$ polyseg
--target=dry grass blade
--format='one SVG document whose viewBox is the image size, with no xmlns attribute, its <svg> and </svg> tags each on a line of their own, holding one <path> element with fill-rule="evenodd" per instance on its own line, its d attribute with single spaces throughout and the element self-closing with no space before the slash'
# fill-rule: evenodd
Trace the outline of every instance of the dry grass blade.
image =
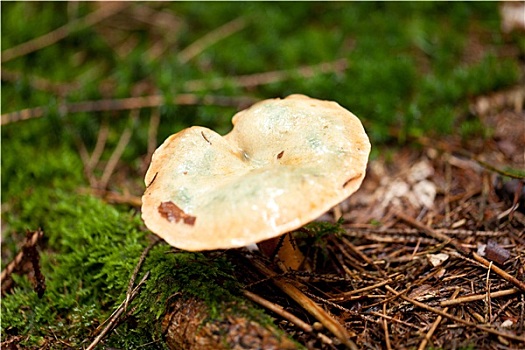
<svg viewBox="0 0 525 350">
<path fill-rule="evenodd" d="M 125 8 L 129 4 L 125 3 L 113 2 L 107 2 L 109 3 L 104 3 L 96 10 L 82 18 L 70 22 L 54 30 L 43 35 L 11 48 L 4 50 L 1 55 L 1 62 L 4 63 L 19 57 L 41 49 L 45 47 L 53 44 L 67 37 L 71 32 L 85 28 L 93 25 L 115 14 Z"/>
</svg>

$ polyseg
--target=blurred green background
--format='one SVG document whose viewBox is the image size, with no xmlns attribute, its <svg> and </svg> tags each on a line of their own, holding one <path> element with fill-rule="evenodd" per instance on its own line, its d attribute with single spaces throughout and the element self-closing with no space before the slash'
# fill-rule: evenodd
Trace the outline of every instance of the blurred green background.
<svg viewBox="0 0 525 350">
<path fill-rule="evenodd" d="M 50 332 L 74 347 L 79 345 L 124 296 L 129 276 L 147 240 L 137 212 L 126 205 L 108 205 L 84 191 L 90 188 L 80 150 L 94 151 L 102 129 L 107 131 L 106 145 L 91 173 L 100 179 L 123 134 L 127 132 L 129 139 L 114 172 L 102 189 L 140 195 L 143 188 L 142 180 L 153 135 L 148 135 L 155 115 L 161 118 L 154 140 L 156 146 L 169 135 L 191 125 L 204 125 L 225 134 L 231 127 L 231 117 L 237 111 L 258 100 L 300 93 L 321 99 L 335 100 L 361 118 L 370 136 L 376 156 L 379 150 L 407 143 L 414 136 L 456 134 L 464 138 L 482 136 L 487 132 L 468 108 L 472 98 L 520 84 L 525 47 L 523 34 L 502 32 L 499 2 L 417 2 L 413 3 L 367 2 L 270 2 L 144 2 L 122 3 L 88 2 L 3 2 L 1 30 L 2 70 L 2 266 L 11 261 L 23 242 L 25 230 L 45 229 L 45 238 L 41 262 L 48 286 L 43 300 L 37 298 L 26 278 L 14 275 L 18 287 L 2 299 L 2 338 L 20 336 L 27 346 L 39 347 L 53 343 Z M 142 317 L 139 326 L 125 325 L 127 337 L 111 338 L 110 344 L 129 347 L 155 338 L 151 320 L 163 313 L 156 308 L 152 317 Z M 152 252 L 159 278 L 172 270 L 172 258 L 166 258 L 164 247 Z M 171 275 L 165 291 L 149 290 L 150 295 L 167 295 L 182 288 Z M 150 106 L 142 99 L 137 110 L 129 111 L 129 97 L 149 96 Z M 15 122 L 16 112 L 26 109 L 41 117 Z M 140 304 L 143 310 L 156 300 L 151 296 Z"/>
</svg>

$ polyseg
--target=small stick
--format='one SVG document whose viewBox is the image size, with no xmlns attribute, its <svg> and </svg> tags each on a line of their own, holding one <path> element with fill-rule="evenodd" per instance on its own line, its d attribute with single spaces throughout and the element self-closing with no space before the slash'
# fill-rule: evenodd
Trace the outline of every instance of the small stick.
<svg viewBox="0 0 525 350">
<path fill-rule="evenodd" d="M 486 294 L 478 294 L 475 295 L 463 297 L 447 300 L 440 302 L 440 306 L 449 306 L 481 300 L 488 298 Z M 490 293 L 491 298 L 495 298 L 515 294 L 519 292 L 519 289 L 515 288 L 504 290 Z"/>
<path fill-rule="evenodd" d="M 368 312 L 368 314 L 377 316 L 383 318 L 385 318 L 393 322 L 405 325 L 406 326 L 420 330 L 422 328 L 414 324 L 406 322 L 390 316 L 384 314 L 378 313 L 380 312 L 370 311 L 372 312 Z"/>
<path fill-rule="evenodd" d="M 382 322 L 384 330 L 385 336 L 385 343 L 387 350 L 391 350 L 392 349 L 390 340 L 389 336 L 388 327 L 388 323 L 386 318 L 383 318 Z M 383 304 L 383 314 L 387 315 L 386 314 L 386 304 L 387 303 Z"/>
<path fill-rule="evenodd" d="M 360 294 L 360 293 L 369 291 L 383 286 L 393 281 L 392 279 L 388 279 L 388 280 L 383 281 L 370 286 L 345 292 L 341 294 L 341 299 L 337 297 L 337 300 L 345 300 L 342 298 L 347 297 L 356 294 Z M 336 298 L 331 298 L 334 299 Z"/>
<path fill-rule="evenodd" d="M 270 301 L 256 294 L 246 290 L 244 290 L 243 293 L 246 297 L 255 302 L 275 313 L 279 315 L 283 318 L 294 324 L 305 332 L 310 333 L 313 331 L 313 327 L 307 323 L 298 318 L 298 317 L 287 311 L 281 306 Z"/>
<path fill-rule="evenodd" d="M 487 290 L 485 302 L 486 304 L 486 310 L 487 314 L 485 317 L 485 322 L 489 324 L 489 326 L 492 322 L 492 313 L 491 300 L 490 279 L 490 275 L 491 269 L 493 265 L 493 262 L 491 261 L 488 268 L 486 276 L 486 290 Z"/>
<path fill-rule="evenodd" d="M 309 66 L 303 66 L 296 69 L 272 71 L 261 73 L 224 78 L 220 78 L 209 80 L 196 80 L 188 81 L 185 85 L 185 91 L 212 90 L 220 89 L 228 84 L 232 84 L 237 87 L 244 87 L 244 88 L 279 82 L 296 77 L 307 78 L 320 74 L 334 72 L 340 72 L 346 70 L 348 63 L 346 58 L 342 58 L 337 60 Z"/>
<path fill-rule="evenodd" d="M 107 99 L 87 101 L 58 105 L 58 111 L 63 114 L 86 112 L 101 112 L 108 111 L 129 110 L 156 107 L 166 104 L 167 102 L 162 95 L 149 95 L 147 96 L 142 96 L 117 99 Z M 215 96 L 215 95 L 199 96 L 195 94 L 179 94 L 173 98 L 173 103 L 180 105 L 190 105 L 205 104 L 223 106 L 245 106 L 253 103 L 257 100 L 247 97 Z M 30 108 L 8 113 L 2 114 L 0 125 L 5 125 L 11 123 L 34 118 L 39 118 L 49 113 L 50 108 L 41 106 L 40 107 Z"/>
<path fill-rule="evenodd" d="M 78 84 L 74 83 L 57 83 L 35 75 L 27 75 L 27 83 L 34 89 L 54 93 L 60 96 L 64 95 L 68 92 L 75 89 L 79 88 Z M 16 83 L 24 79 L 26 75 L 23 73 L 16 71 L 9 70 L 3 67 L 1 69 L 1 80 L 9 82 Z"/>
<path fill-rule="evenodd" d="M 24 258 L 24 249 L 22 249 L 8 265 L 3 270 L 0 275 L 0 284 L 4 285 L 3 284 L 6 278 L 7 278 L 17 269 Z M 36 230 L 38 231 L 33 232 L 30 238 L 26 239 L 24 246 L 32 246 L 36 245 L 39 240 L 40 240 L 44 233 L 41 229 Z"/>
<path fill-rule="evenodd" d="M 108 333 L 114 328 L 116 323 L 122 314 L 126 309 L 127 304 L 135 298 L 138 294 L 139 289 L 143 285 L 150 274 L 149 270 L 141 280 L 138 284 L 132 291 L 131 295 L 125 299 L 106 321 L 105 321 L 100 325 L 106 324 L 106 325 L 99 334 L 93 341 L 85 350 L 93 350 L 102 339 Z"/>
<path fill-rule="evenodd" d="M 122 133 L 116 146 L 107 163 L 101 178 L 98 184 L 98 188 L 106 189 L 108 185 L 110 179 L 123 153 L 131 138 L 133 131 L 133 127 L 137 119 L 139 114 L 139 109 L 131 110 L 131 114 L 130 118 L 132 122 L 132 125 L 128 126 Z"/>
<path fill-rule="evenodd" d="M 125 204 L 135 207 L 140 208 L 142 204 L 141 197 L 130 194 L 121 194 L 116 192 L 98 189 L 92 188 L 81 188 L 78 193 L 88 193 L 97 196 L 110 203 Z"/>
<path fill-rule="evenodd" d="M 346 238 L 342 237 L 341 239 L 345 245 L 369 265 L 374 267 L 383 277 L 387 277 L 386 273 L 371 259 L 362 252 Z"/>
<path fill-rule="evenodd" d="M 490 267 L 492 271 L 496 273 L 509 282 L 513 284 L 517 287 L 523 291 L 525 291 L 525 283 L 512 276 L 505 271 L 498 267 L 499 266 L 493 265 L 491 266 L 491 262 L 490 262 L 476 253 L 474 251 L 472 254 L 475 260 L 482 264 L 483 265 L 488 268 Z"/>
<path fill-rule="evenodd" d="M 477 324 L 466 321 L 460 318 L 443 311 L 427 305 L 423 303 L 410 298 L 404 295 L 403 292 L 400 293 L 396 291 L 388 285 L 386 285 L 385 288 L 396 295 L 418 307 L 422 308 L 428 311 L 433 312 L 437 314 L 462 324 L 466 326 L 474 327 L 483 331 L 500 336 L 514 340 L 523 342 L 525 341 L 525 337 L 519 337 L 519 336 L 503 332 L 487 327 Z"/>
<path fill-rule="evenodd" d="M 107 120 L 103 119 L 102 123 L 99 130 L 95 147 L 90 157 L 87 165 L 90 172 L 94 169 L 96 165 L 99 161 L 102 154 L 105 148 L 106 143 L 109 133 L 109 129 Z"/>
<path fill-rule="evenodd" d="M 157 138 L 158 130 L 160 123 L 160 111 L 157 107 L 151 111 L 150 121 L 148 131 L 147 155 L 147 159 L 150 160 L 157 146 Z"/>
<path fill-rule="evenodd" d="M 424 350 L 432 337 L 435 331 L 441 322 L 442 320 L 442 316 L 438 315 L 436 319 L 427 333 L 421 342 L 419 348 L 418 346 L 418 350 Z M 454 300 L 460 292 L 460 288 L 456 288 L 450 300 Z M 448 307 L 447 307 L 442 311 L 446 313 L 448 311 Z"/>
<path fill-rule="evenodd" d="M 97 10 L 92 12 L 84 17 L 70 22 L 52 31 L 11 48 L 4 50 L 1 55 L 1 62 L 4 63 L 11 60 L 38 50 L 51 45 L 67 37 L 71 33 L 76 30 L 79 30 L 93 25 L 117 13 L 127 6 L 129 6 L 125 3 L 106 3 Z"/>
<path fill-rule="evenodd" d="M 146 247 L 142 253 L 136 266 L 135 267 L 129 282 L 126 297 L 125 309 L 127 308 L 129 301 L 130 298 L 132 294 L 136 278 L 145 259 L 150 250 L 157 244 L 162 241 L 155 236 L 153 241 Z"/>
</svg>

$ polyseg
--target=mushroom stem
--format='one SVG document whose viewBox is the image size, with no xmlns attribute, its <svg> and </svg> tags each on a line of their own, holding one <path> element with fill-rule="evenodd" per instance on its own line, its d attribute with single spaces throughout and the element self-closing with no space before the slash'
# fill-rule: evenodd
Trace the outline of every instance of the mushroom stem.
<svg viewBox="0 0 525 350">
<path fill-rule="evenodd" d="M 286 269 L 297 270 L 301 267 L 305 267 L 305 258 L 301 251 L 299 250 L 290 232 L 280 237 L 273 238 L 257 243 L 257 245 L 265 257 L 272 257 L 277 256 Z"/>
</svg>

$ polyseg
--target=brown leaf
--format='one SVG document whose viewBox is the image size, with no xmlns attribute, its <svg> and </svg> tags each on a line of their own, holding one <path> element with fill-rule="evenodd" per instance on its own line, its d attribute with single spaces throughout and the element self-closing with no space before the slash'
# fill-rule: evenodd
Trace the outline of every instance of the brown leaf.
<svg viewBox="0 0 525 350">
<path fill-rule="evenodd" d="M 509 251 L 502 247 L 492 240 L 489 240 L 486 246 L 485 253 L 485 257 L 489 260 L 495 261 L 497 263 L 502 264 L 509 259 L 510 255 Z"/>
</svg>

